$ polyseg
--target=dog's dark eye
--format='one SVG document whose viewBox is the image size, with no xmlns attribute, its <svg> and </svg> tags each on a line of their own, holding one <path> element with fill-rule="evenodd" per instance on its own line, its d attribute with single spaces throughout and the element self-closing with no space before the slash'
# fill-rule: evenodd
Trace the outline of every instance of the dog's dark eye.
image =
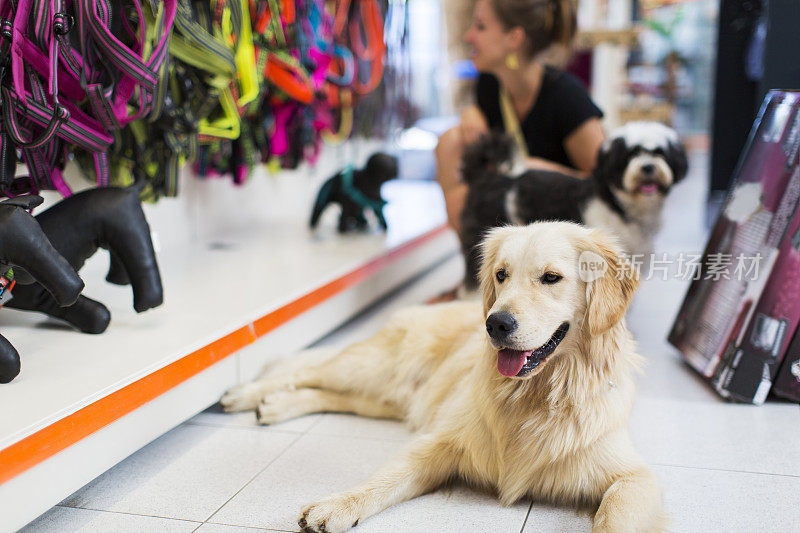
<svg viewBox="0 0 800 533">
<path fill-rule="evenodd" d="M 508 275 L 505 269 L 499 269 L 496 273 L 496 278 L 499 283 L 503 283 L 508 276 Z"/>
<path fill-rule="evenodd" d="M 542 283 L 547 284 L 554 284 L 561 280 L 562 276 L 558 274 L 551 272 L 547 272 L 540 278 Z"/>
</svg>

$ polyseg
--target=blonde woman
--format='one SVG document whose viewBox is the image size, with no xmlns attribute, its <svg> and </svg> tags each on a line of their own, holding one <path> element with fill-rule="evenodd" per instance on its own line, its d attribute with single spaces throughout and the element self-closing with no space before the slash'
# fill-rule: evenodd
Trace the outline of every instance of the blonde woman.
<svg viewBox="0 0 800 533">
<path fill-rule="evenodd" d="M 444 192 L 449 223 L 456 231 L 460 231 L 460 220 L 468 188 L 459 178 L 459 167 L 464 146 L 473 142 L 490 129 L 504 130 L 514 137 L 530 168 L 555 170 L 578 176 L 586 176 L 593 168 L 598 150 L 604 139 L 601 123 L 602 112 L 592 101 L 582 84 L 570 74 L 540 62 L 541 53 L 556 45 L 569 46 L 576 32 L 576 18 L 573 0 L 478 0 L 471 25 L 465 36 L 476 68 L 481 73 L 476 86 L 476 104 L 464 110 L 459 125 L 441 135 L 436 151 L 438 180 Z"/>
</svg>

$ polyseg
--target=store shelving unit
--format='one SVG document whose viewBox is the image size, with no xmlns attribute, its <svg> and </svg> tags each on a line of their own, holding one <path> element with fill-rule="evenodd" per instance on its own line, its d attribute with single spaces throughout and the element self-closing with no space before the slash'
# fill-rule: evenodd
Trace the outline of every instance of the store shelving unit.
<svg viewBox="0 0 800 533">
<path fill-rule="evenodd" d="M 591 97 L 604 112 L 604 124 L 607 129 L 611 129 L 622 124 L 620 95 L 625 83 L 625 66 L 630 49 L 638 42 L 639 29 L 631 24 L 633 5 L 632 0 L 580 0 L 579 5 L 578 18 L 581 31 L 577 39 L 578 48 L 593 49 Z"/>
<path fill-rule="evenodd" d="M 327 213 L 318 232 L 310 233 L 305 224 L 315 190 L 337 162 L 324 160 L 315 171 L 284 172 L 275 178 L 257 174 L 244 189 L 235 190 L 226 183 L 184 178 L 182 197 L 146 209 L 158 244 L 165 295 L 164 306 L 138 316 L 131 308 L 130 287 L 114 287 L 103 282 L 108 259 L 99 254 L 82 269 L 87 295 L 104 302 L 112 312 L 112 323 L 105 335 L 85 336 L 39 316 L 4 309 L 0 315 L 0 328 L 22 354 L 23 372 L 14 382 L 0 387 L 0 530 L 19 528 L 104 471 L 165 432 L 216 401 L 226 388 L 255 376 L 266 361 L 301 348 L 328 333 L 383 296 L 457 253 L 457 240 L 447 228 L 439 188 L 432 182 L 402 181 L 386 185 L 388 232 L 344 237 L 335 234 L 335 209 Z"/>
</svg>

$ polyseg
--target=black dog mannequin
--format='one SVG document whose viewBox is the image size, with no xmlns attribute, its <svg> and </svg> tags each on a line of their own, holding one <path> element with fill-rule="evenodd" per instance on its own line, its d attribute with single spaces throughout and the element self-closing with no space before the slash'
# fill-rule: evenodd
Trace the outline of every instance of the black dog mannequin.
<svg viewBox="0 0 800 533">
<path fill-rule="evenodd" d="M 362 212 L 366 209 L 372 209 L 384 231 L 387 227 L 381 208 L 385 205 L 380 194 L 381 186 L 398 175 L 398 159 L 385 153 L 376 153 L 371 156 L 362 170 L 354 170 L 350 167 L 346 168 L 327 180 L 321 187 L 316 199 L 309 226 L 315 228 L 323 211 L 332 203 L 339 203 L 342 209 L 337 230 L 342 233 L 354 230 L 360 231 L 367 228 L 367 220 Z"/>
<path fill-rule="evenodd" d="M 15 267 L 15 275 L 18 290 L 23 287 L 22 283 L 32 283 L 36 281 L 44 288 L 59 305 L 71 305 L 75 303 L 84 287 L 84 283 L 64 257 L 54 248 L 36 221 L 27 211 L 42 203 L 42 198 L 37 196 L 29 196 L 8 200 L 0 204 L 0 262 L 6 267 Z M 20 370 L 19 354 L 10 342 L 0 335 L 0 383 L 8 383 L 16 377 Z M 18 291 L 14 290 L 13 295 L 15 299 Z"/>
<path fill-rule="evenodd" d="M 8 307 L 39 312 L 66 321 L 83 333 L 103 333 L 110 322 L 110 313 L 103 304 L 80 295 L 84 285 L 76 273 L 100 247 L 107 249 L 112 253 L 112 265 L 107 278 L 112 283 L 133 285 L 134 308 L 138 313 L 157 306 L 163 302 L 163 289 L 147 222 L 142 211 L 136 188 L 105 188 L 88 190 L 67 198 L 34 218 L 25 211 L 40 204 L 42 199 L 34 196 L 0 203 L 0 262 L 15 267 L 16 284 Z M 9 382 L 20 372 L 19 354 L 8 341 L 0 336 L 0 383 Z"/>
</svg>

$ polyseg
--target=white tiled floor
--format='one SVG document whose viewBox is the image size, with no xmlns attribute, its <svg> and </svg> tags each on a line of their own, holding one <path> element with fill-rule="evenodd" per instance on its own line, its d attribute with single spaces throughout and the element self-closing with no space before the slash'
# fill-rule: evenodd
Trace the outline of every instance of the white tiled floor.
<svg viewBox="0 0 800 533">
<path fill-rule="evenodd" d="M 228 415 L 212 408 L 173 430 L 77 492 L 25 529 L 29 532 L 59 532 L 196 531 L 200 533 L 243 533 L 268 530 L 297 531 L 296 519 L 303 505 L 363 479 L 401 447 L 410 435 L 400 423 L 364 419 L 343 415 L 315 415 L 271 427 L 257 427 L 252 413 Z M 723 403 L 682 361 L 664 339 L 687 287 L 683 280 L 646 280 L 628 317 L 649 364 L 639 381 L 638 399 L 630 422 L 633 438 L 664 484 L 665 500 L 672 521 L 671 532 L 798 532 L 800 521 L 800 406 L 772 401 L 761 407 Z M 356 532 L 557 532 L 588 531 L 592 525 L 587 514 L 525 501 L 506 509 L 490 496 L 457 485 L 397 506 L 361 523 Z M 705 237 L 702 225 L 703 181 L 696 176 L 678 187 L 669 200 L 666 227 L 658 242 L 658 249 L 667 252 L 701 252 Z M 322 345 L 337 346 L 365 337 L 381 325 L 392 308 L 422 299 L 422 291 L 414 286 L 323 341 Z M 446 275 L 438 274 L 445 284 L 459 271 L 455 266 Z M 695 160 L 695 176 L 702 175 L 703 160 Z"/>
</svg>

